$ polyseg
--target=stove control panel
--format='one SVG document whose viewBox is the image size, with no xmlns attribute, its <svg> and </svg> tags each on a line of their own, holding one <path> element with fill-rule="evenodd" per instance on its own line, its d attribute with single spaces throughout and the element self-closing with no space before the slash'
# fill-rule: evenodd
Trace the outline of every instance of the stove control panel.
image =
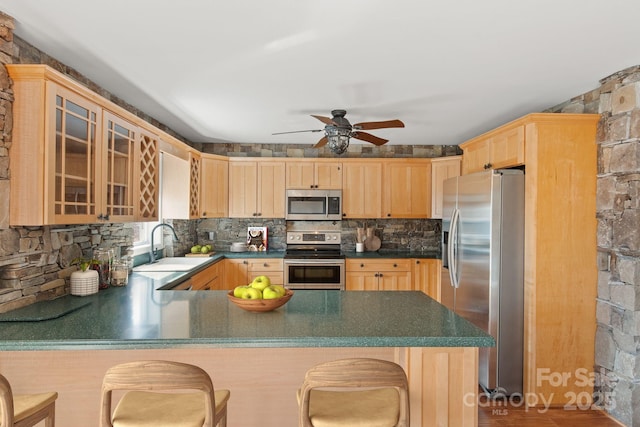
<svg viewBox="0 0 640 427">
<path fill-rule="evenodd" d="M 287 243 L 293 243 L 300 244 L 298 243 L 317 244 L 341 244 L 341 232 L 316 232 L 306 231 L 304 232 L 287 232 Z"/>
</svg>

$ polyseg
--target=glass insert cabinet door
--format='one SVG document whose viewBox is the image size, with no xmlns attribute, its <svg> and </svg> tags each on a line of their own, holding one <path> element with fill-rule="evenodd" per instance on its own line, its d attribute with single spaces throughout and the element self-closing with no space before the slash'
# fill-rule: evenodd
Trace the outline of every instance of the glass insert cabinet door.
<svg viewBox="0 0 640 427">
<path fill-rule="evenodd" d="M 104 147 L 103 152 L 106 156 L 101 165 L 106 168 L 103 174 L 106 201 L 105 210 L 107 216 L 106 220 L 113 222 L 133 219 L 135 206 L 134 201 L 134 156 L 136 149 L 137 127 L 121 118 L 105 111 L 103 117 L 105 129 L 103 143 Z"/>
<path fill-rule="evenodd" d="M 95 220 L 98 214 L 98 197 L 96 185 L 96 170 L 98 166 L 98 151 L 97 130 L 100 125 L 100 110 L 92 103 L 83 98 L 61 88 L 57 88 L 55 92 L 55 145 L 53 170 L 55 171 L 52 190 L 53 200 L 49 207 L 52 212 L 56 222 L 89 222 Z"/>
</svg>

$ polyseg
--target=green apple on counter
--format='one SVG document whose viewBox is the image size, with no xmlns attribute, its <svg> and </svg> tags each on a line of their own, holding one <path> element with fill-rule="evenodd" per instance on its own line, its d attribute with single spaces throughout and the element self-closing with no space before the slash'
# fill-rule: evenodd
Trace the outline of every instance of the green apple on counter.
<svg viewBox="0 0 640 427">
<path fill-rule="evenodd" d="M 252 281 L 251 286 L 262 291 L 266 288 L 271 285 L 271 281 L 270 281 L 269 277 L 262 275 L 258 276 Z"/>
<path fill-rule="evenodd" d="M 191 247 L 190 252 L 194 254 L 201 253 L 202 247 L 201 245 L 195 245 Z"/>
</svg>

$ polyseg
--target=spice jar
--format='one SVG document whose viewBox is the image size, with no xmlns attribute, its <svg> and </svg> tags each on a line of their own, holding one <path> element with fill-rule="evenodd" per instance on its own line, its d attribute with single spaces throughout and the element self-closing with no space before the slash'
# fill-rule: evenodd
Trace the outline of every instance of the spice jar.
<svg viewBox="0 0 640 427">
<path fill-rule="evenodd" d="M 112 252 L 110 249 L 102 248 L 96 248 L 93 253 L 92 268 L 99 272 L 99 289 L 105 289 L 109 287 L 110 281 L 110 271 L 112 259 Z"/>
<path fill-rule="evenodd" d="M 112 262 L 111 277 L 111 286 L 123 286 L 127 285 L 128 281 L 128 272 L 129 274 L 128 263 L 124 260 L 116 260 Z"/>
</svg>

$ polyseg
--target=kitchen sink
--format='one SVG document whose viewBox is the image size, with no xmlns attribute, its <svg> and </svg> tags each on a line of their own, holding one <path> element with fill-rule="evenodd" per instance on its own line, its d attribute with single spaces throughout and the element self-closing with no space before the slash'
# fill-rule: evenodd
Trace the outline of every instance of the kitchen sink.
<svg viewBox="0 0 640 427">
<path fill-rule="evenodd" d="M 156 263 L 144 264 L 133 268 L 133 272 L 175 272 L 188 271 L 210 261 L 209 257 L 167 257 L 159 259 Z"/>
</svg>

